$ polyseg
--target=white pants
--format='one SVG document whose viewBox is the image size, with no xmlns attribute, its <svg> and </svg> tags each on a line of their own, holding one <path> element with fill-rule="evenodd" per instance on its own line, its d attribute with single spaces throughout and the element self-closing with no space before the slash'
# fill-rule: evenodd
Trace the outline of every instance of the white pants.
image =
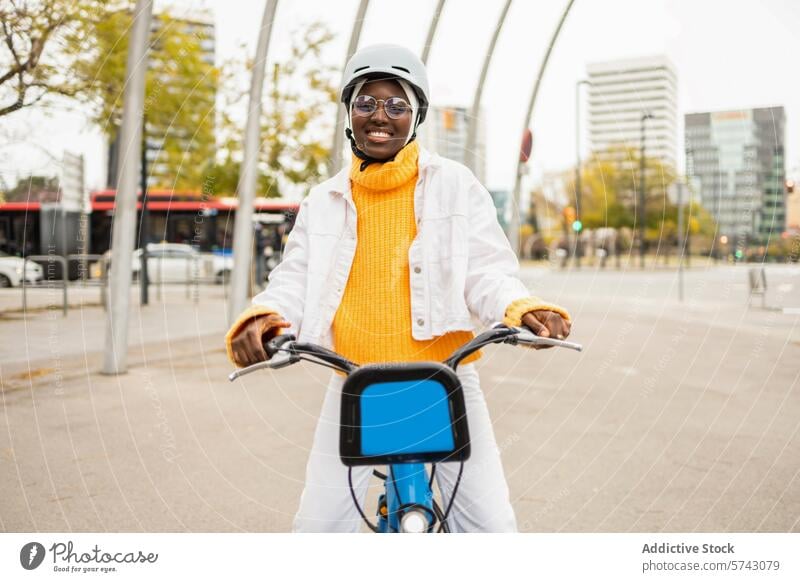
<svg viewBox="0 0 800 582">
<path fill-rule="evenodd" d="M 458 375 L 463 386 L 471 444 L 471 457 L 465 462 L 462 476 L 448 521 L 452 532 L 517 532 L 517 526 L 491 422 L 474 364 L 468 364 L 458 369 Z M 340 397 L 344 377 L 333 373 L 323 404 L 307 466 L 305 485 L 293 526 L 293 532 L 359 532 L 363 522 L 354 504 L 348 484 L 348 469 L 339 458 Z M 374 522 L 377 497 L 367 500 L 367 492 L 373 467 L 353 467 L 353 489 L 365 514 Z M 436 467 L 437 484 L 443 495 L 443 512 L 450 500 L 450 496 L 458 474 L 460 462 L 440 463 Z"/>
</svg>

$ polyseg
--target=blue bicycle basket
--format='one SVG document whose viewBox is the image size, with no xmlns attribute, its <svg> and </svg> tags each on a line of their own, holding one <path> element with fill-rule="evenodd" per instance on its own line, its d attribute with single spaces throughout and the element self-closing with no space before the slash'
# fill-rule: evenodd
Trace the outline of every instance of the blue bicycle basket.
<svg viewBox="0 0 800 582">
<path fill-rule="evenodd" d="M 462 389 L 456 373 L 440 363 L 421 363 L 363 366 L 349 376 L 342 388 L 340 455 L 344 464 L 349 466 L 406 463 L 459 461 L 466 460 L 470 453 L 468 428 Z"/>
</svg>

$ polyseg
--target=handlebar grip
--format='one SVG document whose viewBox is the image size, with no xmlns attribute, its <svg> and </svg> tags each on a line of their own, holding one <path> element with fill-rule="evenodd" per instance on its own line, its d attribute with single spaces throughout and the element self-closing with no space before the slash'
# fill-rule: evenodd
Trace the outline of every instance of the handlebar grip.
<svg viewBox="0 0 800 582">
<path fill-rule="evenodd" d="M 285 343 L 296 340 L 294 334 L 282 334 L 262 343 L 268 359 L 271 359 Z"/>
</svg>

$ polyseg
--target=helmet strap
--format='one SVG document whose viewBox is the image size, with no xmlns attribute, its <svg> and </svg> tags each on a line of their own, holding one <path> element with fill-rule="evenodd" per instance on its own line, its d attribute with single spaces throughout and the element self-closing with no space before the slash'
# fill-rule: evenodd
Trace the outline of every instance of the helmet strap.
<svg viewBox="0 0 800 582">
<path fill-rule="evenodd" d="M 384 163 L 393 161 L 395 157 L 387 159 L 380 159 L 372 157 L 360 150 L 357 146 L 351 129 L 348 128 L 344 131 L 350 143 L 352 152 L 357 157 L 362 160 L 360 167 L 360 171 L 363 172 L 371 163 Z M 415 140 L 416 136 L 416 131 L 414 131 L 411 137 L 403 148 Z"/>
<path fill-rule="evenodd" d="M 352 153 L 362 160 L 359 170 L 363 172 L 371 163 L 383 163 L 392 161 L 396 158 L 384 159 L 379 159 L 369 156 L 358 148 L 351 129 L 352 107 L 352 103 L 368 79 L 365 78 L 356 83 L 348 103 L 345 134 L 350 142 Z M 401 150 L 416 138 L 416 132 L 420 118 L 419 103 L 413 90 L 407 82 L 400 79 L 396 79 L 403 89 L 410 103 L 414 117 L 414 122 L 410 136 L 408 136 L 406 142 Z"/>
</svg>

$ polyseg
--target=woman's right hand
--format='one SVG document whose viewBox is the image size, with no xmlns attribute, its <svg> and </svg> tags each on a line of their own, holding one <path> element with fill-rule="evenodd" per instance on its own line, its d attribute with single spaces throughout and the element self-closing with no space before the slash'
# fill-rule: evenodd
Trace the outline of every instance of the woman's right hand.
<svg viewBox="0 0 800 582">
<path fill-rule="evenodd" d="M 236 363 L 243 367 L 255 364 L 268 359 L 263 346 L 264 341 L 271 339 L 276 336 L 281 328 L 287 328 L 292 325 L 277 314 L 269 314 L 255 317 L 241 328 L 231 341 L 231 347 Z"/>
</svg>

